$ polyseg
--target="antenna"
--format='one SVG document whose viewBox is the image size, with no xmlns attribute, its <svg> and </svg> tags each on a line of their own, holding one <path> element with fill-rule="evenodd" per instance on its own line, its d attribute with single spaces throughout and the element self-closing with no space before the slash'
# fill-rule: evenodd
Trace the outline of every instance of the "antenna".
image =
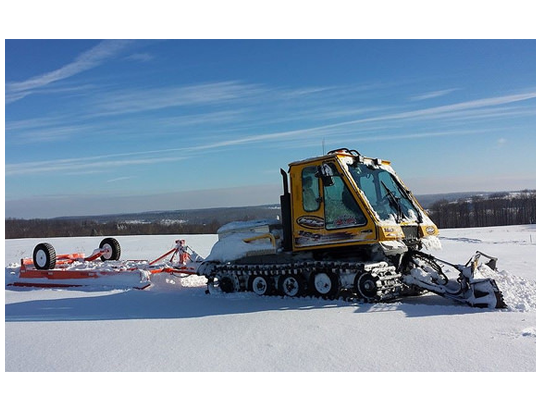
<svg viewBox="0 0 544 410">
<path fill-rule="evenodd" d="M 322 142 L 322 155 L 325 155 L 325 140 L 323 137 Z"/>
</svg>

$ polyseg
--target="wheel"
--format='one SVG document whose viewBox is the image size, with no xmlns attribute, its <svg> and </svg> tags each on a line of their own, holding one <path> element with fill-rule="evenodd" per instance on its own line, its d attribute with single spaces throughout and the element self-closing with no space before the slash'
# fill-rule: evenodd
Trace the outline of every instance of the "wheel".
<svg viewBox="0 0 544 410">
<path fill-rule="evenodd" d="M 339 285 L 337 277 L 332 274 L 323 272 L 321 272 L 312 274 L 311 283 L 312 289 L 316 295 L 325 298 L 334 298 L 338 295 L 339 289 Z"/>
<path fill-rule="evenodd" d="M 302 278 L 300 276 L 290 275 L 285 275 L 280 278 L 278 287 L 281 294 L 286 296 L 293 297 L 300 296 L 303 291 L 303 287 L 304 283 Z"/>
<path fill-rule="evenodd" d="M 258 295 L 269 295 L 273 292 L 273 287 L 272 283 L 269 278 L 263 276 L 257 275 L 259 276 L 254 276 L 250 278 L 249 285 L 249 289 Z"/>
<path fill-rule="evenodd" d="M 101 261 L 114 260 L 119 260 L 121 253 L 121 248 L 119 242 L 114 238 L 104 238 L 100 243 L 99 248 L 106 252 L 101 256 Z"/>
<path fill-rule="evenodd" d="M 54 269 L 56 264 L 56 252 L 54 248 L 51 244 L 47 243 L 40 243 L 34 248 L 33 255 L 33 263 L 36 268 L 41 270 L 45 270 Z"/>
<path fill-rule="evenodd" d="M 380 284 L 378 278 L 369 273 L 360 273 L 356 276 L 354 284 L 355 290 L 358 296 L 366 300 L 370 301 L 376 298 L 377 296 Z"/>
<path fill-rule="evenodd" d="M 229 293 L 238 292 L 240 289 L 240 285 L 239 280 L 237 276 L 232 274 L 227 274 L 224 276 L 222 276 L 218 278 L 218 285 L 221 290 L 225 293 Z"/>
</svg>

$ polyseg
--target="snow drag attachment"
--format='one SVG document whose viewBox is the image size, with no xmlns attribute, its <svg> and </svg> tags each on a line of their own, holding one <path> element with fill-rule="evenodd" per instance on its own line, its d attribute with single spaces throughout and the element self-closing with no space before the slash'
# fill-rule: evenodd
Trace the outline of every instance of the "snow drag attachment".
<svg viewBox="0 0 544 410">
<path fill-rule="evenodd" d="M 507 307 L 501 292 L 493 279 L 483 277 L 479 268 L 479 260 L 482 255 L 490 260 L 485 264 L 495 271 L 497 258 L 490 257 L 478 251 L 465 265 L 455 265 L 418 251 L 411 251 L 407 256 L 408 260 L 407 265 L 408 269 L 403 279 L 407 285 L 430 291 L 446 298 L 475 307 L 484 308 L 497 308 L 501 309 Z M 449 278 L 443 270 L 448 266 L 453 268 L 459 273 L 455 281 Z"/>
<path fill-rule="evenodd" d="M 16 280 L 8 285 L 30 287 L 79 287 L 83 286 L 144 289 L 150 285 L 148 272 L 137 267 L 118 262 L 121 252 L 120 242 L 113 238 L 105 238 L 100 245 L 90 256 L 86 256 L 82 253 L 58 254 L 53 246 L 48 243 L 39 243 L 34 249 L 32 259 L 21 259 L 21 264 Z"/>
<path fill-rule="evenodd" d="M 198 267 L 202 264 L 203 260 L 200 256 L 186 245 L 184 240 L 176 240 L 175 245 L 171 250 L 152 261 L 144 260 L 120 260 L 121 246 L 115 238 L 105 238 L 100 243 L 99 248 L 94 250 L 90 256 L 86 256 L 82 253 L 58 254 L 50 243 L 39 243 L 34 249 L 32 258 L 21 259 L 21 264 L 18 272 L 12 272 L 17 276 L 15 282 L 6 284 L 13 286 L 38 287 L 93 287 L 145 289 L 151 285 L 151 277 L 155 274 L 165 273 L 180 278 L 196 274 Z"/>
</svg>

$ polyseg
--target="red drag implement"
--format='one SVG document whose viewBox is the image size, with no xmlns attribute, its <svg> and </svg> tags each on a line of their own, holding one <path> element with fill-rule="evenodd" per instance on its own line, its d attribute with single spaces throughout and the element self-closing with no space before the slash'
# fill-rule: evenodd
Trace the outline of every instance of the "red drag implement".
<svg viewBox="0 0 544 410">
<path fill-rule="evenodd" d="M 196 268 L 202 260 L 196 253 L 190 254 L 184 240 L 176 240 L 174 248 L 152 261 L 142 260 L 120 260 L 121 250 L 119 242 L 113 238 L 107 238 L 102 240 L 99 247 L 89 257 L 82 253 L 58 254 L 50 243 L 40 243 L 34 249 L 32 258 L 22 258 L 19 272 L 14 281 L 6 285 L 34 287 L 68 287 L 91 286 L 144 289 L 151 285 L 151 275 L 162 273 L 189 275 L 196 274 Z"/>
</svg>

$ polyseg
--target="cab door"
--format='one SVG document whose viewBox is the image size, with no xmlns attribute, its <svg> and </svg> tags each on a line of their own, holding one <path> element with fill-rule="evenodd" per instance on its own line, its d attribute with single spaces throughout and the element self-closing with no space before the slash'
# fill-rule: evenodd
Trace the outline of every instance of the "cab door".
<svg viewBox="0 0 544 410">
<path fill-rule="evenodd" d="M 294 239 L 293 248 L 312 246 L 320 238 L 325 234 L 325 225 L 322 184 L 318 176 L 318 165 L 306 165 L 299 169 L 300 173 L 292 174 L 295 189 L 294 204 L 293 233 Z"/>
<path fill-rule="evenodd" d="M 329 162 L 304 164 L 296 171 L 291 173 L 291 181 L 293 189 L 293 250 L 342 245 L 349 243 L 360 243 L 375 238 L 375 230 L 370 218 L 363 210 L 353 191 L 344 179 L 339 165 L 334 160 Z"/>
</svg>

